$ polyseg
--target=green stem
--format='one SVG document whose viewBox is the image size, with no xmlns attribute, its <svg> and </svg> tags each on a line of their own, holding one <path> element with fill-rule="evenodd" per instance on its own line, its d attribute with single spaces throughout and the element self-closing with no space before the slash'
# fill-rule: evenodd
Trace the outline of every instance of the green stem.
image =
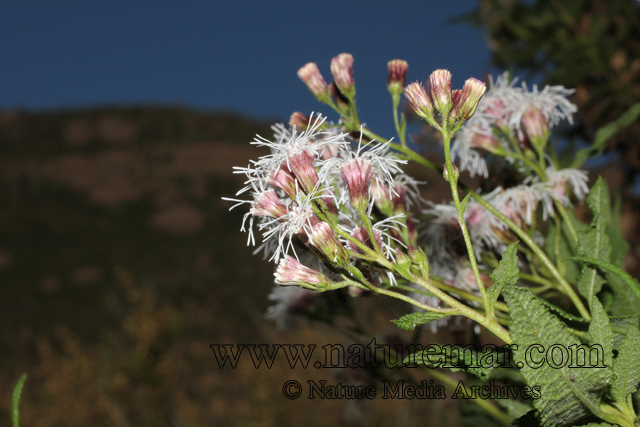
<svg viewBox="0 0 640 427">
<path fill-rule="evenodd" d="M 574 244 L 577 245 L 578 243 L 578 238 L 577 233 L 564 207 L 558 200 L 554 199 L 555 205 L 558 211 L 562 217 L 564 222 L 566 223 L 570 234 Z M 558 234 L 560 234 L 560 230 L 558 230 Z"/>
<path fill-rule="evenodd" d="M 458 180 L 456 175 L 454 175 L 453 166 L 451 159 L 450 148 L 451 135 L 448 128 L 445 123 L 440 130 L 443 137 L 446 168 L 448 173 L 450 186 L 454 202 L 458 216 L 458 220 L 464 239 L 470 262 L 476 281 L 479 290 L 482 296 L 484 307 L 488 317 L 494 316 L 492 304 L 484 286 L 478 267 L 475 253 L 464 217 L 464 211 L 459 198 L 457 183 Z"/>
<path fill-rule="evenodd" d="M 484 207 L 502 221 L 517 235 L 526 243 L 541 261 L 560 285 L 562 290 L 568 295 L 584 319 L 590 320 L 591 316 L 576 293 L 571 286 L 558 271 L 553 264 L 539 246 L 524 231 L 487 201 L 475 192 L 470 191 L 472 197 Z"/>
</svg>

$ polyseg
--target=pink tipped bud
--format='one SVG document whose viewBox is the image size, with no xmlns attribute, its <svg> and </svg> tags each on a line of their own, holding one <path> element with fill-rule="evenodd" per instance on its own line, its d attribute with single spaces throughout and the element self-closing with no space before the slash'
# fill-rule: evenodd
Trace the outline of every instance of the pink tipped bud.
<svg viewBox="0 0 640 427">
<path fill-rule="evenodd" d="M 294 127 L 299 130 L 306 130 L 309 125 L 310 120 L 310 116 L 304 114 L 300 112 L 294 112 L 291 116 L 289 122 L 289 126 Z"/>
<path fill-rule="evenodd" d="M 375 206 L 380 210 L 380 212 L 388 216 L 393 216 L 393 203 L 388 186 L 373 179 L 370 185 L 370 193 L 374 202 Z"/>
<path fill-rule="evenodd" d="M 474 291 L 478 289 L 478 285 L 475 276 L 474 271 L 470 268 L 463 268 L 458 271 L 455 279 L 454 286 L 457 288 L 470 291 Z M 481 273 L 480 277 L 485 287 L 492 286 L 492 282 L 488 274 Z"/>
<path fill-rule="evenodd" d="M 287 163 L 291 172 L 293 173 L 300 183 L 303 190 L 309 194 L 315 189 L 315 187 L 319 180 L 318 176 L 313 163 L 315 157 L 306 150 L 298 152 L 294 152 L 289 155 L 287 159 Z"/>
<path fill-rule="evenodd" d="M 254 199 L 251 205 L 250 212 L 253 216 L 269 216 L 275 218 L 280 218 L 287 214 L 287 208 L 279 199 L 274 190 L 270 189 L 254 195 Z"/>
<path fill-rule="evenodd" d="M 353 63 L 354 61 L 352 55 L 347 53 L 343 53 L 332 59 L 331 64 L 331 70 L 337 87 L 348 97 L 353 96 L 352 92 L 356 89 L 354 88 L 353 67 Z"/>
<path fill-rule="evenodd" d="M 276 283 L 280 285 L 288 285 L 301 286 L 307 288 L 315 289 L 319 287 L 321 288 L 331 283 L 331 280 L 321 273 L 303 265 L 294 258 L 290 256 L 287 256 L 281 260 L 274 274 Z"/>
<path fill-rule="evenodd" d="M 405 88 L 404 93 L 415 112 L 420 116 L 428 120 L 433 120 L 434 108 L 429 96 L 422 84 L 415 82 L 410 84 Z"/>
<path fill-rule="evenodd" d="M 472 117 L 478 106 L 480 100 L 486 91 L 486 84 L 479 80 L 474 78 L 471 78 L 466 80 L 463 88 L 461 97 L 459 101 L 460 106 L 459 119 L 466 121 Z"/>
<path fill-rule="evenodd" d="M 389 92 L 397 95 L 401 94 L 406 83 L 406 77 L 408 70 L 408 63 L 403 60 L 396 60 L 398 59 L 388 62 L 388 83 L 387 83 Z"/>
<path fill-rule="evenodd" d="M 344 266 L 348 265 L 350 259 L 349 254 L 345 248 L 335 235 L 332 229 L 327 223 L 321 222 L 315 224 L 307 234 L 309 238 L 309 243 L 313 248 L 317 249 L 320 253 L 328 262 L 340 266 Z"/>
<path fill-rule="evenodd" d="M 550 133 L 548 120 L 544 116 L 541 111 L 537 109 L 527 110 L 523 115 L 521 119 L 528 137 L 534 145 L 544 147 L 549 137 Z"/>
<path fill-rule="evenodd" d="M 451 81 L 452 75 L 448 70 L 440 69 L 434 71 L 430 76 L 429 80 L 431 95 L 436 109 L 446 118 L 452 106 L 452 100 Z"/>
<path fill-rule="evenodd" d="M 454 122 L 455 122 L 460 112 L 461 103 L 460 100 L 462 96 L 463 91 L 459 89 L 456 89 L 452 91 L 452 108 L 449 114 L 449 118 Z"/>
<path fill-rule="evenodd" d="M 297 195 L 297 189 L 296 180 L 294 176 L 287 170 L 286 165 L 281 165 L 277 170 L 273 171 L 267 179 L 268 184 L 275 188 L 283 190 L 291 199 L 295 200 Z"/>
<path fill-rule="evenodd" d="M 328 86 L 315 63 L 308 63 L 297 71 L 298 77 L 304 82 L 315 97 L 322 101 L 328 98 L 329 94 Z"/>
<path fill-rule="evenodd" d="M 374 176 L 375 171 L 371 163 L 366 158 L 356 158 L 346 162 L 341 169 L 341 175 L 349 190 L 351 204 L 359 211 L 363 211 L 367 208 L 369 201 L 370 180 Z"/>
<path fill-rule="evenodd" d="M 498 139 L 491 135 L 481 132 L 474 132 L 469 141 L 469 147 L 474 148 L 480 148 L 492 153 L 498 153 L 504 151 L 504 149 Z"/>
<path fill-rule="evenodd" d="M 371 249 L 375 249 L 374 248 L 367 232 L 366 227 L 363 226 L 356 228 L 352 231 L 352 235 L 355 239 L 359 241 Z M 373 233 L 377 244 L 380 249 L 382 246 L 382 235 L 379 230 L 373 229 Z M 348 245 L 350 249 L 354 252 L 362 254 L 365 253 L 354 242 L 348 241 Z"/>
</svg>

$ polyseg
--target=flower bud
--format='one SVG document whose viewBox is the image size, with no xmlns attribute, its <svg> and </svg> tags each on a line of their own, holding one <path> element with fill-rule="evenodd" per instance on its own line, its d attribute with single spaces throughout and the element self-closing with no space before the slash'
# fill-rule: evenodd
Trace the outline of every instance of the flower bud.
<svg viewBox="0 0 640 427">
<path fill-rule="evenodd" d="M 458 119 L 463 121 L 467 121 L 472 117 L 476 110 L 480 100 L 486 91 L 486 84 L 479 80 L 474 78 L 468 78 L 465 82 L 459 102 L 460 106 L 459 110 Z"/>
<path fill-rule="evenodd" d="M 293 257 L 287 255 L 286 257 L 281 260 L 274 274 L 275 278 L 275 283 L 281 285 L 291 285 L 314 289 L 321 288 L 328 285 L 333 282 L 323 274 L 317 271 L 303 265 Z"/>
<path fill-rule="evenodd" d="M 416 82 L 410 84 L 405 88 L 404 93 L 409 102 L 416 113 L 427 120 L 433 121 L 434 109 L 433 105 L 430 99 L 429 95 L 421 84 Z"/>
<path fill-rule="evenodd" d="M 400 95 L 402 92 L 405 85 L 408 68 L 408 63 L 403 60 L 396 60 L 398 59 L 388 62 L 388 82 L 387 84 L 389 92 L 393 95 Z"/>
<path fill-rule="evenodd" d="M 371 249 L 374 249 L 371 240 L 365 226 L 361 226 L 353 229 L 352 236 L 357 240 L 361 242 Z M 379 248 L 383 247 L 382 246 L 382 234 L 379 230 L 373 229 L 374 237 Z M 350 241 L 347 242 L 349 249 L 353 252 L 362 254 L 364 253 L 357 245 Z"/>
<path fill-rule="evenodd" d="M 341 169 L 341 175 L 349 190 L 351 204 L 361 213 L 368 207 L 370 192 L 370 181 L 375 172 L 373 167 L 369 160 L 362 158 L 356 158 L 346 162 Z"/>
<path fill-rule="evenodd" d="M 275 218 L 279 218 L 287 214 L 287 208 L 280 200 L 274 190 L 270 189 L 268 190 L 254 194 L 254 199 L 251 205 L 250 212 L 253 216 L 269 216 Z"/>
<path fill-rule="evenodd" d="M 348 98 L 352 98 L 355 94 L 354 80 L 353 75 L 353 63 L 354 61 L 352 55 L 347 53 L 343 53 L 333 58 L 331 62 L 331 71 L 333 75 L 335 83 L 342 93 L 344 93 Z"/>
<path fill-rule="evenodd" d="M 295 200 L 297 195 L 297 187 L 295 178 L 286 167 L 286 164 L 281 166 L 276 170 L 272 171 L 267 180 L 268 184 L 275 188 L 283 190 L 292 200 Z"/>
<path fill-rule="evenodd" d="M 313 163 L 314 161 L 314 156 L 306 150 L 291 153 L 287 159 L 287 163 L 291 172 L 293 173 L 300 183 L 303 190 L 309 195 L 314 189 L 319 180 L 318 176 Z"/>
<path fill-rule="evenodd" d="M 451 81 L 452 75 L 448 70 L 440 69 L 434 71 L 430 76 L 429 82 L 430 84 L 430 89 L 435 108 L 439 111 L 442 116 L 446 118 L 452 106 L 452 100 Z"/>
<path fill-rule="evenodd" d="M 293 127 L 295 126 L 297 130 L 306 130 L 309 125 L 310 120 L 310 116 L 304 114 L 300 112 L 294 112 L 291 116 L 289 121 L 289 125 Z"/>
<path fill-rule="evenodd" d="M 483 132 L 474 132 L 471 136 L 469 140 L 469 147 L 474 148 L 478 148 L 483 149 L 491 153 L 501 153 L 505 151 L 499 140 L 493 136 Z"/>
<path fill-rule="evenodd" d="M 330 83 L 330 92 L 340 113 L 343 114 L 347 114 L 350 102 L 349 100 L 338 88 L 335 82 Z"/>
<path fill-rule="evenodd" d="M 331 227 L 327 223 L 319 222 L 311 228 L 311 229 L 307 234 L 309 238 L 309 244 L 320 252 L 320 254 L 330 262 L 339 266 L 345 266 L 349 264 L 350 258 L 347 250 L 337 238 Z"/>
<path fill-rule="evenodd" d="M 304 82 L 315 97 L 322 101 L 326 101 L 329 96 L 329 91 L 328 86 L 315 63 L 308 63 L 297 71 L 298 77 Z"/>
<path fill-rule="evenodd" d="M 391 216 L 393 215 L 393 204 L 389 189 L 386 184 L 381 183 L 375 180 L 370 182 L 370 193 L 375 205 L 384 215 Z"/>
<path fill-rule="evenodd" d="M 449 116 L 451 123 L 455 123 L 457 119 L 460 112 L 461 103 L 460 100 L 462 96 L 463 91 L 459 89 L 454 89 L 456 90 L 452 90 L 452 107 Z"/>
<path fill-rule="evenodd" d="M 539 149 L 544 147 L 546 144 L 550 135 L 550 130 L 548 121 L 539 109 L 530 109 L 524 113 L 521 120 L 529 139 L 533 145 Z"/>
</svg>

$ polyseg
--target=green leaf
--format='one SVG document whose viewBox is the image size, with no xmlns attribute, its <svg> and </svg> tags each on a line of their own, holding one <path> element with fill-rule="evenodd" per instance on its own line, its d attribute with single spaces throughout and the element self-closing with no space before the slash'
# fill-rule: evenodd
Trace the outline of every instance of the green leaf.
<svg viewBox="0 0 640 427">
<path fill-rule="evenodd" d="M 23 387 L 25 382 L 27 378 L 27 374 L 23 374 L 18 381 L 13 391 L 12 400 L 12 421 L 13 427 L 19 427 L 19 403 Z"/>
<path fill-rule="evenodd" d="M 640 381 L 640 357 L 637 356 L 640 354 L 640 332 L 636 324 L 629 327 L 627 334 L 623 340 L 621 346 L 618 356 L 614 361 L 613 366 L 613 371 L 614 379 L 611 388 L 611 396 L 616 402 L 625 403 L 629 406 L 631 402 L 631 394 L 635 392 Z"/>
<path fill-rule="evenodd" d="M 580 168 L 589 157 L 601 155 L 606 146 L 606 142 L 620 131 L 634 122 L 640 115 L 640 102 L 633 105 L 622 115 L 616 120 L 602 127 L 596 132 L 592 146 L 578 151 L 572 163 L 571 167 L 576 169 Z"/>
<path fill-rule="evenodd" d="M 521 417 L 531 410 L 533 409 L 530 403 L 526 403 L 521 401 L 510 399 L 496 399 L 495 401 L 503 408 L 504 408 L 509 416 L 515 419 Z"/>
<path fill-rule="evenodd" d="M 612 367 L 613 355 L 613 334 L 609 320 L 609 319 L 602 305 L 597 298 L 594 298 L 592 303 L 591 310 L 592 319 L 589 328 L 590 345 L 593 346 L 597 344 L 602 346 L 604 355 L 604 365 L 608 367 Z M 609 382 L 611 375 L 611 370 L 607 369 L 608 376 L 605 381 Z"/>
<path fill-rule="evenodd" d="M 583 257 L 572 257 L 571 259 L 582 262 L 594 265 L 604 270 L 606 270 L 614 274 L 620 278 L 631 290 L 640 300 L 640 283 L 638 282 L 622 269 L 612 264 L 595 259 L 591 258 Z"/>
<path fill-rule="evenodd" d="M 441 345 L 435 344 L 422 351 L 417 352 L 405 358 L 404 363 L 432 365 L 443 368 L 449 369 L 453 372 L 464 371 L 477 376 L 484 381 L 489 378 L 490 374 L 496 369 L 500 368 L 504 363 L 504 352 L 498 348 L 490 346 L 485 348 L 483 352 L 479 352 L 475 346 L 470 345 L 466 346 L 456 345 Z"/>
<path fill-rule="evenodd" d="M 432 321 L 440 319 L 449 315 L 444 313 L 428 312 L 423 313 L 413 313 L 407 314 L 398 319 L 392 320 L 397 326 L 403 329 L 411 331 L 415 329 L 415 326 L 428 323 Z"/>
<path fill-rule="evenodd" d="M 627 316 L 623 317 L 610 317 L 609 320 L 612 328 L 614 341 L 614 348 L 619 349 L 622 342 L 627 333 L 630 326 L 635 325 L 636 327 L 640 327 L 640 316 Z"/>
<path fill-rule="evenodd" d="M 508 246 L 502 255 L 502 259 L 500 262 L 498 267 L 491 273 L 490 277 L 494 285 L 486 290 L 492 302 L 494 302 L 498 299 L 500 292 L 505 285 L 515 285 L 519 278 L 519 272 L 517 251 L 518 241 L 516 241 Z"/>
<path fill-rule="evenodd" d="M 621 267 L 625 256 L 629 249 L 629 245 L 624 236 L 620 228 L 621 220 L 622 202 L 622 198 L 618 192 L 615 199 L 614 207 L 611 212 L 610 221 L 607 227 L 607 233 L 609 236 L 612 249 L 610 262 L 616 266 Z"/>
<path fill-rule="evenodd" d="M 608 262 L 610 258 L 611 249 L 609 237 L 606 231 L 610 218 L 609 196 L 606 181 L 600 177 L 594 186 L 593 186 L 587 199 L 588 204 L 594 216 L 593 220 L 588 229 L 588 230 L 578 233 L 578 242 L 577 252 L 579 256 L 595 259 Z M 602 288 L 602 286 L 605 282 L 596 269 L 587 266 L 583 266 L 582 271 L 577 283 L 577 288 L 581 295 L 585 297 L 591 306 L 593 298 Z"/>
<path fill-rule="evenodd" d="M 574 356 L 579 352 L 567 350 L 579 347 L 580 343 L 577 338 L 569 333 L 565 324 L 547 310 L 529 289 L 520 287 L 510 286 L 504 289 L 503 293 L 509 307 L 511 316 L 510 333 L 519 350 L 514 352 L 514 358 L 529 386 L 540 387 L 541 398 L 534 400 L 534 406 L 538 411 L 543 426 L 567 424 L 592 413 L 599 412 L 599 403 L 609 374 L 606 368 L 590 367 L 586 370 L 583 363 Z M 555 365 L 557 369 L 551 366 L 547 361 L 538 366 L 525 356 L 531 348 L 543 348 L 545 357 L 551 346 L 559 350 L 566 349 L 569 356 L 574 355 L 564 366 Z M 536 354 L 535 361 L 539 360 L 540 355 Z M 535 345 L 542 347 L 531 347 Z"/>
<path fill-rule="evenodd" d="M 632 288 L 623 280 L 618 276 L 610 272 L 606 274 L 607 282 L 607 286 L 610 287 L 613 292 L 613 298 L 609 309 L 609 313 L 614 316 L 632 316 L 640 314 L 640 301 Z"/>
<path fill-rule="evenodd" d="M 575 255 L 575 246 L 572 242 L 572 238 L 569 229 L 569 225 L 563 221 L 561 230 L 559 234 L 554 223 L 549 223 L 549 229 L 545 241 L 545 251 L 549 256 L 551 260 L 554 264 L 562 264 L 563 271 L 561 271 L 568 282 L 575 283 L 580 274 L 580 267 L 574 262 L 565 259 Z M 577 219 L 573 210 L 567 210 L 567 215 L 574 229 L 578 233 L 588 229 L 589 226 Z"/>
</svg>

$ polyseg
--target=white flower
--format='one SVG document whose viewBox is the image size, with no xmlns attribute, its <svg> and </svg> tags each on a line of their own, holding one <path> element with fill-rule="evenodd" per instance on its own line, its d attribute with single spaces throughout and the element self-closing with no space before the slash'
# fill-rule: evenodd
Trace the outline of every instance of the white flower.
<svg viewBox="0 0 640 427">
<path fill-rule="evenodd" d="M 502 152 L 509 160 L 508 151 L 508 145 L 494 135 L 494 128 L 499 128 L 507 123 L 514 105 L 522 101 L 523 96 L 522 89 L 513 87 L 517 79 L 509 82 L 507 73 L 503 73 L 494 81 L 491 76 L 488 90 L 481 100 L 475 113 L 456 135 L 451 148 L 452 161 L 460 157 L 460 169 L 469 171 L 472 177 L 476 175 L 487 177 L 488 173 L 486 162 L 480 149 L 493 153 Z"/>
<path fill-rule="evenodd" d="M 493 193 L 487 200 L 502 213 L 515 222 L 520 225 L 523 219 L 527 225 L 531 225 L 537 207 L 541 203 L 543 210 L 543 219 L 545 220 L 549 217 L 554 215 L 553 201 L 555 194 L 552 188 L 548 183 L 535 182 L 529 185 L 521 185 L 504 190 L 501 189 Z M 564 203 L 564 199 L 559 201 Z"/>
<path fill-rule="evenodd" d="M 563 202 L 564 206 L 569 206 L 569 200 L 566 194 L 567 184 L 573 193 L 581 203 L 589 192 L 587 171 L 569 168 L 557 170 L 551 165 L 546 171 L 548 181 L 554 191 L 555 198 Z"/>
<path fill-rule="evenodd" d="M 266 318 L 275 322 L 278 329 L 282 330 L 295 325 L 296 314 L 307 309 L 313 302 L 317 294 L 313 291 L 308 290 L 297 286 L 275 286 L 267 298 L 276 303 L 269 307 L 265 315 Z"/>
<path fill-rule="evenodd" d="M 562 86 L 546 86 L 541 92 L 535 84 L 529 92 L 524 82 L 523 85 L 522 99 L 512 104 L 510 108 L 509 127 L 515 132 L 521 132 L 521 122 L 524 114 L 530 110 L 539 110 L 547 121 L 549 128 L 555 126 L 562 120 L 566 120 L 572 124 L 573 122 L 572 115 L 577 111 L 577 107 L 566 98 L 575 91 L 572 89 L 567 89 Z"/>
</svg>

